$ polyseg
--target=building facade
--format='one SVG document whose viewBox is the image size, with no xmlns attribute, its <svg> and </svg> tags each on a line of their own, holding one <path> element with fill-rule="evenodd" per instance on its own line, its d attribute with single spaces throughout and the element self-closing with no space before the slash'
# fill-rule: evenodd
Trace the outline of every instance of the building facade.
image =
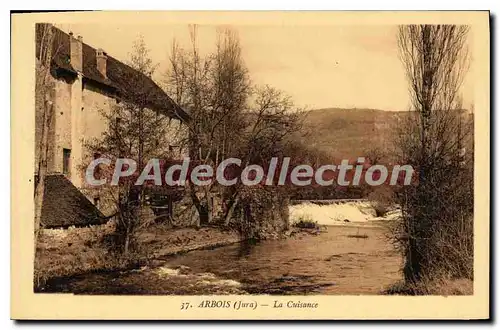
<svg viewBox="0 0 500 330">
<path fill-rule="evenodd" d="M 108 124 L 103 114 L 109 112 L 113 107 L 123 101 L 141 100 L 142 105 L 160 115 L 169 117 L 169 125 L 172 131 L 171 150 L 180 154 L 177 141 L 182 138 L 178 133 L 181 129 L 184 121 L 189 120 L 188 114 L 175 103 L 152 79 L 109 55 L 100 48 L 95 48 L 83 42 L 82 37 L 67 33 L 47 24 L 36 24 L 37 60 L 43 45 L 43 37 L 48 25 L 52 30 L 52 59 L 50 81 L 50 94 L 52 113 L 48 137 L 47 171 L 49 175 L 63 176 L 73 185 L 80 190 L 85 187 L 84 176 L 84 167 L 89 155 L 84 146 L 89 139 L 99 138 L 107 128 Z M 43 112 L 37 105 L 35 144 L 39 146 L 43 125 Z M 38 164 L 39 148 L 35 147 L 35 157 Z M 93 203 L 95 198 L 86 194 L 88 199 Z"/>
</svg>

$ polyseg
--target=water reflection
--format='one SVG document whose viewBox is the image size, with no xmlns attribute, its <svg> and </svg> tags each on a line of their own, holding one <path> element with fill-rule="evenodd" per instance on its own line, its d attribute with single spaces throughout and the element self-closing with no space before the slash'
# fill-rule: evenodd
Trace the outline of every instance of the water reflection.
<svg viewBox="0 0 500 330">
<path fill-rule="evenodd" d="M 246 240 L 238 244 L 239 245 L 238 254 L 237 253 L 238 258 L 249 256 L 255 248 L 258 242 L 258 240 L 254 239 L 248 239 L 250 240 Z"/>
</svg>

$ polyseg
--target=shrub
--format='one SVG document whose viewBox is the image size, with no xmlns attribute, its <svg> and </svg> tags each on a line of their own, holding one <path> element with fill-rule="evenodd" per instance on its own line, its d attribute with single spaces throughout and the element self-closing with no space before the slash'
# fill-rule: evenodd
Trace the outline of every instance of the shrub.
<svg viewBox="0 0 500 330">
<path fill-rule="evenodd" d="M 396 227 L 394 236 L 396 243 L 401 249 L 405 257 L 405 265 L 403 270 L 407 281 L 418 281 L 426 277 L 435 278 L 446 277 L 454 279 L 461 278 L 473 279 L 473 258 L 474 252 L 473 221 L 473 199 L 472 191 L 469 196 L 458 188 L 454 190 L 450 189 L 444 193 L 427 189 L 424 193 L 428 196 L 431 192 L 433 197 L 426 196 L 426 203 L 422 203 L 422 193 L 411 192 L 405 196 L 408 202 L 402 205 L 403 219 Z M 454 186 L 458 185 L 458 179 Z"/>
<path fill-rule="evenodd" d="M 368 198 L 370 202 L 376 213 L 376 217 L 383 217 L 387 212 L 391 210 L 395 203 L 394 197 L 394 193 L 391 187 L 385 185 L 374 188 L 373 191 L 369 193 Z"/>
<path fill-rule="evenodd" d="M 278 238 L 289 229 L 289 220 L 288 195 L 280 188 L 274 187 L 248 186 L 240 189 L 240 200 L 233 214 L 233 221 L 238 228 L 243 237 L 247 239 L 273 239 Z"/>
<path fill-rule="evenodd" d="M 473 281 L 469 279 L 455 279 L 447 277 L 442 277 L 432 280 L 424 276 L 420 281 L 416 282 L 399 281 L 385 289 L 382 293 L 390 295 L 440 295 L 444 296 L 455 295 L 473 295 Z"/>
<path fill-rule="evenodd" d="M 312 219 L 310 215 L 300 215 L 298 219 L 293 225 L 298 228 L 310 229 L 319 228 L 318 223 Z"/>
</svg>

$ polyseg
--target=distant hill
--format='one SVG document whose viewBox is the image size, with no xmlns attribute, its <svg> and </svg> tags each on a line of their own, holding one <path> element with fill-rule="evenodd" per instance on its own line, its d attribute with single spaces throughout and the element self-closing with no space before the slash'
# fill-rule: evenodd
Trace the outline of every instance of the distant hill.
<svg viewBox="0 0 500 330">
<path fill-rule="evenodd" d="M 377 148 L 384 149 L 390 147 L 395 125 L 397 125 L 398 119 L 406 112 L 399 112 L 370 109 L 349 109 L 327 108 L 325 109 L 311 110 L 306 113 L 305 128 L 307 134 L 305 143 L 310 146 L 317 148 L 331 157 L 335 159 L 342 159 L 346 158 L 351 159 L 366 155 L 367 151 Z"/>
</svg>

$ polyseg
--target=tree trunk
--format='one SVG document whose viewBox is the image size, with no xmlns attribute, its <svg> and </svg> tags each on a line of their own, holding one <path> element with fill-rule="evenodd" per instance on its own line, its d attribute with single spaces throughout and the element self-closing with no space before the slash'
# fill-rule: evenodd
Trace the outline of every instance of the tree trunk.
<svg viewBox="0 0 500 330">
<path fill-rule="evenodd" d="M 123 252 L 124 255 L 127 255 L 129 251 L 130 237 L 130 232 L 128 226 L 127 227 L 125 237 Z"/>
<path fill-rule="evenodd" d="M 34 229 L 35 237 L 35 242 L 37 242 L 39 232 L 41 225 L 41 221 L 42 207 L 44 198 L 45 186 L 45 180 L 47 172 L 48 139 L 51 120 L 52 108 L 52 102 L 44 99 L 43 112 L 44 110 L 43 118 L 42 135 L 40 138 L 38 166 L 37 171 L 37 176 L 35 179 L 35 191 L 34 195 L 35 213 Z"/>
<path fill-rule="evenodd" d="M 213 219 L 213 198 L 210 192 L 210 186 L 206 186 L 205 189 L 206 208 L 207 215 L 207 219 L 206 219 L 208 224 L 212 223 Z"/>
<path fill-rule="evenodd" d="M 35 242 L 37 242 L 38 236 L 39 231 L 41 226 L 41 217 L 42 207 L 44 196 L 45 183 L 46 171 L 45 166 L 43 166 L 38 173 L 38 177 L 37 182 L 35 189 L 34 204 L 35 202 L 35 219 L 34 224 Z"/>
<path fill-rule="evenodd" d="M 34 197 L 35 211 L 34 227 L 35 251 L 38 238 L 39 231 L 41 227 L 42 206 L 44 198 L 45 186 L 45 180 L 47 173 L 47 160 L 49 133 L 53 111 L 51 97 L 51 88 L 50 84 L 52 59 L 53 53 L 53 33 L 51 25 L 46 25 L 43 29 L 43 35 L 40 41 L 40 46 L 39 61 L 36 62 L 36 68 L 35 104 L 37 98 L 41 102 L 42 120 L 42 126 L 40 139 L 38 147 L 39 154 L 37 159 Z"/>
<path fill-rule="evenodd" d="M 213 204 L 212 197 L 209 195 L 206 196 L 207 202 L 207 209 L 206 207 L 207 215 L 207 222 L 208 224 L 212 223 L 213 219 Z"/>
<path fill-rule="evenodd" d="M 233 214 L 239 202 L 239 196 L 236 196 L 236 197 L 228 210 L 225 217 L 225 226 L 228 226 L 230 221 L 233 216 Z"/>
<path fill-rule="evenodd" d="M 418 281 L 422 275 L 422 256 L 420 252 L 417 239 L 410 237 L 409 240 L 409 245 L 406 257 L 405 265 L 403 270 L 405 281 L 411 283 Z"/>
<path fill-rule="evenodd" d="M 190 187 L 190 193 L 191 199 L 198 213 L 199 223 L 198 221 L 198 226 L 208 223 L 206 208 L 202 204 L 200 200 L 196 194 L 196 191 L 192 188 L 194 187 Z"/>
</svg>

